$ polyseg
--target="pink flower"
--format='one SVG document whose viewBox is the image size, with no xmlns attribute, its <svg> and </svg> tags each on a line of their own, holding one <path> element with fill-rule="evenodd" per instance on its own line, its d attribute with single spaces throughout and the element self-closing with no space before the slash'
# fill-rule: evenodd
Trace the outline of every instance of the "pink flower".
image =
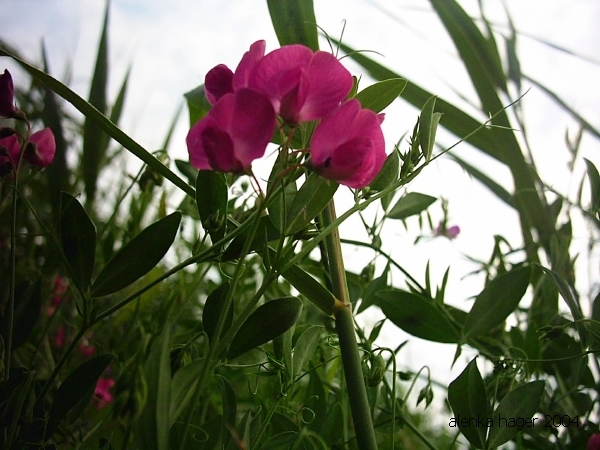
<svg viewBox="0 0 600 450">
<path fill-rule="evenodd" d="M 56 333 L 53 338 L 53 345 L 58 348 L 62 348 L 64 346 L 66 333 L 66 329 L 65 325 L 61 325 L 58 329 Z"/>
<path fill-rule="evenodd" d="M 440 222 L 437 227 L 435 231 L 435 236 L 444 236 L 452 240 L 456 238 L 457 238 L 460 233 L 460 228 L 458 225 L 454 225 L 447 228 L 446 228 L 444 223 Z"/>
<path fill-rule="evenodd" d="M 18 112 L 14 104 L 14 89 L 12 77 L 10 73 L 5 69 L 4 73 L 0 77 L 0 116 L 11 118 L 15 118 L 18 117 Z"/>
<path fill-rule="evenodd" d="M 97 401 L 96 406 L 97 409 L 101 409 L 112 402 L 114 397 L 110 390 L 115 384 L 115 380 L 111 378 L 99 378 L 94 391 L 95 396 Z"/>
<path fill-rule="evenodd" d="M 271 52 L 253 64 L 248 72 L 248 87 L 266 93 L 272 101 L 275 111 L 287 122 L 292 124 L 319 119 L 332 111 L 346 98 L 352 87 L 353 81 L 352 76 L 334 56 L 328 53 L 320 51 L 314 52 L 310 49 L 302 45 L 287 45 Z"/>
<path fill-rule="evenodd" d="M 50 128 L 45 128 L 36 132 L 31 135 L 25 149 L 24 157 L 32 164 L 42 167 L 48 166 L 54 159 L 56 149 L 55 138 Z"/>
<path fill-rule="evenodd" d="M 589 439 L 588 440 L 586 449 L 589 450 L 600 450 L 600 434 L 596 433 L 596 434 L 591 435 Z"/>
<path fill-rule="evenodd" d="M 78 349 L 79 353 L 83 356 L 87 358 L 93 355 L 95 351 L 95 347 L 94 345 L 89 343 L 86 338 L 86 341 L 79 344 Z"/>
<path fill-rule="evenodd" d="M 266 44 L 264 40 L 260 40 L 251 45 L 249 51 L 245 53 L 236 69 L 235 74 L 225 65 L 221 64 L 216 66 L 208 72 L 205 78 L 205 88 L 206 96 L 210 104 L 214 106 L 222 96 L 228 93 L 233 93 L 235 90 L 248 87 L 248 79 L 257 62 L 264 56 L 265 52 Z"/>
<path fill-rule="evenodd" d="M 323 118 L 316 128 L 312 138 L 310 150 L 311 156 L 310 164 L 319 175 L 336 181 L 352 188 L 362 188 L 370 184 L 382 168 L 386 158 L 384 137 L 380 126 L 383 116 L 375 114 L 372 110 L 362 109 L 359 100 L 351 99 L 343 104 L 331 114 Z"/>
<path fill-rule="evenodd" d="M 12 134 L 8 136 L 0 139 L 0 176 L 5 174 L 11 172 L 18 163 L 21 150 L 21 145 L 16 134 Z"/>
<path fill-rule="evenodd" d="M 263 156 L 267 145 L 271 140 L 276 124 L 275 113 L 269 100 L 265 95 L 247 88 L 242 88 L 232 93 L 227 93 L 221 97 L 208 114 L 191 128 L 186 138 L 191 164 L 201 170 L 215 170 L 225 172 L 242 172 L 250 167 L 252 160 Z"/>
</svg>

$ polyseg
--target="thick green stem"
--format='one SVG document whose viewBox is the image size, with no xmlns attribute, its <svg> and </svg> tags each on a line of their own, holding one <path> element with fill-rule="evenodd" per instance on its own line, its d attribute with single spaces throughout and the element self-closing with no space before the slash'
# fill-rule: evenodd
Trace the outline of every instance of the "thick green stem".
<svg viewBox="0 0 600 450">
<path fill-rule="evenodd" d="M 335 306 L 336 330 L 338 334 L 347 389 L 358 446 L 361 450 L 377 450 L 377 445 L 367 394 L 362 371 L 360 354 L 356 337 L 345 273 L 338 230 L 335 228 L 325 239 L 329 264 L 329 270 L 333 287 L 333 293 L 339 300 Z M 335 207 L 332 199 L 322 214 L 325 227 L 336 220 Z"/>
</svg>

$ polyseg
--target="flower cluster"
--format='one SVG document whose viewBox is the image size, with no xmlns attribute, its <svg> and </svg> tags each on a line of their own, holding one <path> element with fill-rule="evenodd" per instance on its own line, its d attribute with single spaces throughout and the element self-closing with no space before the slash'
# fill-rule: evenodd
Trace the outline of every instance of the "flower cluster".
<svg viewBox="0 0 600 450">
<path fill-rule="evenodd" d="M 21 156 L 31 164 L 41 167 L 45 167 L 51 163 L 54 158 L 56 147 L 54 135 L 48 127 L 35 132 L 26 138 L 19 137 L 15 129 L 11 128 L 0 128 L 0 176 L 4 175 L 11 172 L 19 166 Z M 26 120 L 24 113 L 16 108 L 14 101 L 14 87 L 12 78 L 7 69 L 0 77 L 0 117 L 12 119 Z"/>
<path fill-rule="evenodd" d="M 315 52 L 302 45 L 287 45 L 265 55 L 266 42 L 257 40 L 246 52 L 234 72 L 225 65 L 218 65 L 208 72 L 205 79 L 206 98 L 213 107 L 208 114 L 191 128 L 186 139 L 191 163 L 197 169 L 239 173 L 248 170 L 253 160 L 263 156 L 276 128 L 278 117 L 292 128 L 304 122 L 318 121 L 311 141 L 309 166 L 322 176 L 353 188 L 366 187 L 379 172 L 386 158 L 383 134 L 381 130 L 382 115 L 361 107 L 359 100 L 346 99 L 353 85 L 352 76 L 333 55 L 320 51 Z"/>
</svg>

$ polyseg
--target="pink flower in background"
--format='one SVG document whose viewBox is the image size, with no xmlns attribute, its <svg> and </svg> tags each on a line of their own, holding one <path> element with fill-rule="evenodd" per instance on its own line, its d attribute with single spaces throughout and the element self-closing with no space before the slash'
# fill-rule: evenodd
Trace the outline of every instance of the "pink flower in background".
<svg viewBox="0 0 600 450">
<path fill-rule="evenodd" d="M 0 116 L 11 118 L 14 118 L 18 116 L 18 112 L 14 104 L 14 87 L 12 77 L 10 73 L 5 69 L 4 73 L 0 77 Z"/>
<path fill-rule="evenodd" d="M 249 77 L 256 64 L 265 55 L 266 44 L 264 40 L 260 40 L 251 45 L 249 51 L 245 53 L 234 73 L 225 65 L 221 64 L 216 66 L 208 72 L 205 78 L 205 90 L 207 99 L 211 105 L 215 105 L 221 97 L 228 93 L 232 93 L 236 90 L 247 87 Z"/>
<path fill-rule="evenodd" d="M 362 188 L 370 184 L 382 168 L 386 158 L 384 138 L 380 125 L 384 115 L 378 115 L 368 109 L 362 109 L 359 100 L 351 99 L 343 104 L 330 115 L 323 118 L 316 128 L 312 138 L 310 150 L 311 156 L 310 164 L 319 175 L 336 181 L 352 188 Z"/>
<path fill-rule="evenodd" d="M 61 325 L 58 329 L 52 340 L 53 345 L 58 348 L 62 348 L 63 347 L 65 343 L 66 331 L 66 327 L 65 325 Z"/>
<path fill-rule="evenodd" d="M 600 434 L 596 433 L 596 434 L 591 435 L 589 439 L 588 440 L 586 450 L 600 450 Z"/>
<path fill-rule="evenodd" d="M 353 81 L 352 76 L 334 56 L 328 53 L 320 51 L 314 52 L 304 45 L 287 45 L 271 52 L 256 62 L 249 71 L 248 87 L 266 93 L 272 101 L 275 111 L 287 122 L 292 124 L 319 119 L 332 111 L 346 98 L 352 87 Z"/>
<path fill-rule="evenodd" d="M 232 93 L 228 93 L 221 97 L 208 114 L 191 128 L 186 139 L 191 164 L 201 170 L 213 170 L 225 172 L 242 172 L 250 167 L 252 160 L 262 157 L 273 134 L 276 123 L 275 113 L 270 101 L 265 95 L 249 89 L 243 88 Z"/>
<path fill-rule="evenodd" d="M 96 404 L 96 408 L 101 409 L 112 402 L 114 398 L 112 393 L 110 392 L 111 388 L 115 385 L 115 380 L 111 378 L 100 378 L 97 383 L 94 392 L 97 401 Z"/>
<path fill-rule="evenodd" d="M 435 236 L 443 236 L 448 238 L 452 240 L 456 238 L 457 238 L 460 233 L 460 228 L 458 225 L 454 225 L 447 228 L 445 228 L 445 224 L 442 222 L 440 222 L 437 227 L 435 231 Z"/>
<path fill-rule="evenodd" d="M 32 134 L 26 146 L 24 156 L 30 163 L 42 167 L 48 166 L 54 159 L 56 149 L 55 138 L 50 128 L 45 128 Z"/>
</svg>

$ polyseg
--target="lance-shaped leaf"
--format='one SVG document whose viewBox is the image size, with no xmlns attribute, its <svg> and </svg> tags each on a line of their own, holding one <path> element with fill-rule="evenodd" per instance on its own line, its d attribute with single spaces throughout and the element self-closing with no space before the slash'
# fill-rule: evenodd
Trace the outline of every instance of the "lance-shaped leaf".
<svg viewBox="0 0 600 450">
<path fill-rule="evenodd" d="M 300 267 L 298 266 L 292 266 L 281 275 L 304 296 L 328 316 L 332 316 L 334 312 L 335 297 L 322 283 L 318 281 Z"/>
<path fill-rule="evenodd" d="M 315 351 L 324 327 L 320 325 L 312 325 L 302 332 L 302 333 L 298 338 L 294 347 L 293 356 L 293 365 L 294 377 L 300 375 L 301 371 L 305 364 L 310 361 Z"/>
<path fill-rule="evenodd" d="M 92 295 L 98 297 L 111 294 L 124 288 L 149 272 L 162 259 L 173 243 L 181 220 L 181 212 L 174 212 L 149 226 L 141 232 L 127 244 L 110 260 L 96 279 L 92 287 Z"/>
<path fill-rule="evenodd" d="M 419 144 L 426 162 L 430 161 L 434 145 L 437 128 L 441 117 L 441 113 L 435 113 L 434 110 L 436 99 L 435 95 L 426 102 L 421 111 L 419 119 L 419 128 L 418 132 Z"/>
<path fill-rule="evenodd" d="M 199 359 L 188 364 L 176 371 L 172 378 L 170 390 L 171 391 L 169 413 L 169 427 L 172 427 L 194 396 L 197 385 L 202 371 L 206 363 L 206 359 Z"/>
<path fill-rule="evenodd" d="M 221 285 L 211 292 L 208 296 L 202 311 L 202 323 L 210 341 L 214 340 L 218 322 L 221 315 L 224 313 L 223 308 L 227 294 L 230 288 L 230 284 L 227 282 Z M 227 316 L 224 320 L 224 324 L 222 332 L 226 332 L 231 326 L 233 319 L 233 308 L 230 306 Z"/>
<path fill-rule="evenodd" d="M 202 85 L 184 94 L 188 107 L 190 127 L 192 126 L 206 115 L 210 110 L 212 106 L 208 101 L 206 97 L 204 85 Z"/>
<path fill-rule="evenodd" d="M 46 440 L 50 438 L 66 414 L 85 396 L 93 392 L 99 378 L 106 368 L 115 357 L 115 355 L 105 354 L 93 358 L 85 362 L 75 369 L 65 380 L 61 385 L 57 392 L 48 416 L 48 420 L 44 434 Z"/>
<path fill-rule="evenodd" d="M 86 117 L 83 130 L 83 147 L 81 163 L 87 201 L 92 205 L 95 197 L 98 174 L 103 165 L 108 143 L 107 135 L 102 130 L 98 123 L 90 117 Z M 109 4 L 107 1 L 105 12 L 103 27 L 98 49 L 96 63 L 91 85 L 89 97 L 89 103 L 95 107 L 100 113 L 105 114 L 107 110 L 108 60 L 108 34 Z"/>
<path fill-rule="evenodd" d="M 412 293 L 398 290 L 378 292 L 375 304 L 379 306 L 388 319 L 401 329 L 414 336 L 435 342 L 448 343 L 457 343 L 459 339 L 459 334 L 455 326 L 447 315 L 440 308 L 427 299 Z"/>
<path fill-rule="evenodd" d="M 478 295 L 473 306 L 468 314 L 467 318 L 464 325 L 464 338 L 466 339 L 481 335 L 501 324 L 515 309 L 524 295 L 528 285 L 531 271 L 529 266 L 515 269 L 505 274 L 499 276 L 487 284 L 483 291 Z"/>
<path fill-rule="evenodd" d="M 584 158 L 586 164 L 588 179 L 589 179 L 591 196 L 591 211 L 596 214 L 600 211 L 600 175 L 595 165 L 589 160 Z"/>
<path fill-rule="evenodd" d="M 402 92 L 406 86 L 407 81 L 401 78 L 393 78 L 386 80 L 380 81 L 368 87 L 356 94 L 355 98 L 359 100 L 362 107 L 370 109 L 377 113 L 379 113 L 395 100 Z"/>
<path fill-rule="evenodd" d="M 232 437 L 232 430 L 235 430 L 237 407 L 237 402 L 235 392 L 229 381 L 224 377 L 218 374 L 215 374 L 221 391 L 223 410 L 221 432 L 221 436 L 224 448 L 228 448 L 228 445 Z"/>
<path fill-rule="evenodd" d="M 272 23 L 281 46 L 292 44 L 303 44 L 315 51 L 319 49 L 315 13 L 314 15 L 313 0 L 267 0 L 267 3 Z"/>
<path fill-rule="evenodd" d="M 60 232 L 62 249 L 71 273 L 74 282 L 80 290 L 85 291 L 89 288 L 95 261 L 96 231 L 92 222 L 82 206 L 76 198 L 65 192 L 61 193 L 61 215 Z"/>
<path fill-rule="evenodd" d="M 436 198 L 428 195 L 415 192 L 411 192 L 402 197 L 395 205 L 388 214 L 389 219 L 390 218 L 403 220 L 411 216 L 419 214 L 428 208 L 433 203 L 437 200 Z"/>
<path fill-rule="evenodd" d="M 209 233 L 213 242 L 216 242 L 224 237 L 227 220 L 227 185 L 224 174 L 219 172 L 202 170 L 198 172 L 196 180 L 196 200 L 201 221 L 203 226 Z"/>
<path fill-rule="evenodd" d="M 487 444 L 487 448 L 496 448 L 513 438 L 520 430 L 514 426 L 514 418 L 530 419 L 536 413 L 539 406 L 544 389 L 545 382 L 541 380 L 537 380 L 518 387 L 505 395 L 496 409 L 493 414 L 493 418 L 494 422 L 491 428 Z M 513 424 L 509 423 L 512 418 Z"/>
<path fill-rule="evenodd" d="M 394 149 L 388 156 L 381 170 L 375 179 L 371 183 L 369 186 L 369 192 L 380 192 L 394 182 L 398 180 L 400 164 L 400 158 L 398 149 Z"/>
<path fill-rule="evenodd" d="M 337 189 L 339 185 L 335 182 L 319 176 L 314 172 L 308 176 L 306 181 L 297 192 L 288 211 L 286 219 L 286 235 L 291 235 L 305 228 L 309 222 L 321 212 L 330 201 Z"/>
<path fill-rule="evenodd" d="M 490 409 L 483 380 L 476 364 L 476 359 L 473 359 L 462 372 L 448 387 L 448 400 L 455 416 L 456 424 L 471 444 L 478 448 L 484 448 L 488 429 L 488 421 L 491 417 L 489 413 Z"/>
<path fill-rule="evenodd" d="M 300 315 L 302 307 L 302 303 L 297 297 L 284 297 L 267 302 L 262 305 L 253 312 L 240 327 L 232 341 L 228 354 L 229 360 L 242 355 L 248 351 L 274 339 L 282 334 L 292 326 L 294 325 Z"/>
</svg>

